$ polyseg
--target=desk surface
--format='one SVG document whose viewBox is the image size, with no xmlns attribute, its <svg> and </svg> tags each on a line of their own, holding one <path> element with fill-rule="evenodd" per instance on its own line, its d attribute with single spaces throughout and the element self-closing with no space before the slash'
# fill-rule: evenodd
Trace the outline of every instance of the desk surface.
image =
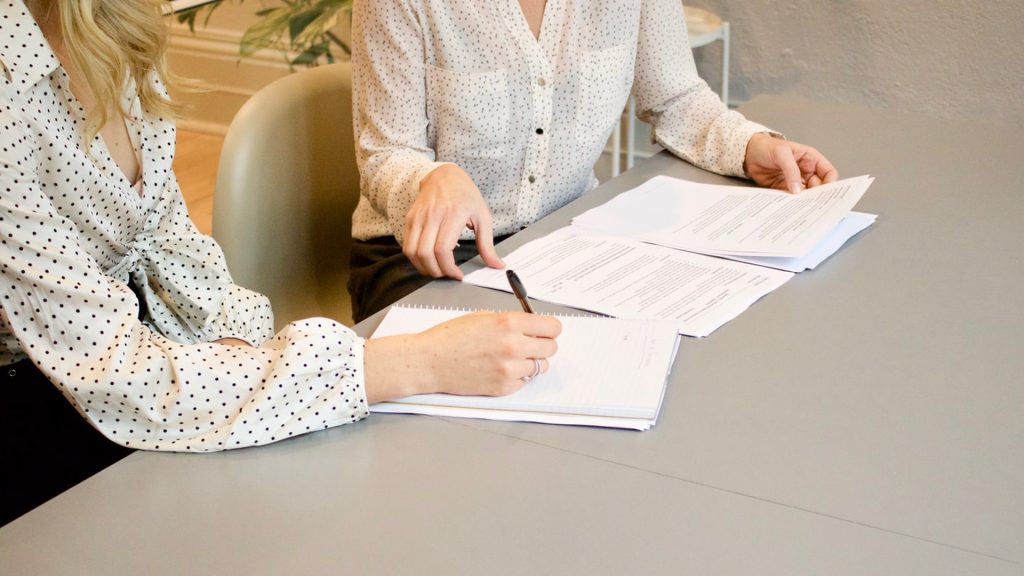
<svg viewBox="0 0 1024 576">
<path fill-rule="evenodd" d="M 372 416 L 368 421 L 259 448 L 212 455 L 137 453 L 0 530 L 0 574 L 327 574 L 525 574 L 1021 574 L 1024 570 L 1024 366 L 1022 231 L 1024 196 L 1016 179 L 1021 137 L 1014 130 L 976 126 L 853 107 L 772 97 L 758 99 L 743 109 L 750 117 L 823 149 L 847 177 L 867 172 L 878 178 L 857 209 L 881 214 L 877 222 L 815 271 L 803 273 L 707 338 L 684 340 L 657 427 L 643 432 L 406 416 Z M 506 242 L 501 253 L 567 223 L 570 216 L 660 173 L 716 183 L 724 180 L 663 154 L 651 159 Z M 409 303 L 516 308 L 510 296 L 445 280 L 410 295 Z M 379 322 L 379 315 L 357 327 L 365 334 Z"/>
</svg>

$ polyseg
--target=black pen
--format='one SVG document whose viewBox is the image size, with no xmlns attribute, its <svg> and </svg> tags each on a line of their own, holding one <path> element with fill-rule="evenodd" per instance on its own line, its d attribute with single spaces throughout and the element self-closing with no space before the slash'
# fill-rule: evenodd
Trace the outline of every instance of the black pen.
<svg viewBox="0 0 1024 576">
<path fill-rule="evenodd" d="M 534 313 L 533 309 L 528 301 L 526 289 L 514 271 L 509 268 L 506 272 L 507 278 L 514 294 L 519 301 L 524 311 L 528 313 Z"/>
</svg>

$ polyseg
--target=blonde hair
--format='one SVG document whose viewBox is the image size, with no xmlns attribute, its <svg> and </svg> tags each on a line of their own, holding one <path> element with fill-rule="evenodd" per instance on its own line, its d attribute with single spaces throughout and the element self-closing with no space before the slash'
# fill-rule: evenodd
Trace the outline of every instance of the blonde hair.
<svg viewBox="0 0 1024 576">
<path fill-rule="evenodd" d="M 148 115 L 176 117 L 182 107 L 173 103 L 159 91 L 148 76 L 153 72 L 166 84 L 177 84 L 177 78 L 170 73 L 166 65 L 167 29 L 161 13 L 162 0 L 52 0 L 58 5 L 61 29 L 65 49 L 73 64 L 80 72 L 96 102 L 94 109 L 88 110 L 87 136 L 90 140 L 119 109 L 123 92 L 129 79 L 134 80 L 143 112 Z M 120 110 L 127 116 L 128 110 Z"/>
</svg>

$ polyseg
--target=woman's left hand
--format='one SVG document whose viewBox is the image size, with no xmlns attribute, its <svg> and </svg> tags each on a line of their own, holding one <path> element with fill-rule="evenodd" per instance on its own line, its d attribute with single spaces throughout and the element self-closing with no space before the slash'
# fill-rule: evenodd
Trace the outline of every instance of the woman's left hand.
<svg viewBox="0 0 1024 576">
<path fill-rule="evenodd" d="M 837 180 L 839 175 L 830 161 L 814 148 L 799 143 L 776 138 L 764 133 L 759 133 L 751 137 L 747 144 L 744 169 L 748 176 L 762 186 L 797 193 L 807 188 Z"/>
</svg>

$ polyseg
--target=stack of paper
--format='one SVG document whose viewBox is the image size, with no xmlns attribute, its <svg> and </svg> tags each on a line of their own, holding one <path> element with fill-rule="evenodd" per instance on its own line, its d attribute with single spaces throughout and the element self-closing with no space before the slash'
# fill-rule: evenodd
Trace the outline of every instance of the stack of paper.
<svg viewBox="0 0 1024 576">
<path fill-rule="evenodd" d="M 865 176 L 822 185 L 796 195 L 766 189 L 699 184 L 660 176 L 575 218 L 572 225 L 528 243 L 503 258 L 507 266 L 516 270 L 531 297 L 622 318 L 649 318 L 673 321 L 680 333 L 700 337 L 708 335 L 791 278 L 794 273 L 817 266 L 855 234 L 870 225 L 876 217 L 849 211 L 873 180 Z M 484 268 L 465 276 L 466 283 L 509 291 L 503 270 Z"/>
<path fill-rule="evenodd" d="M 703 184 L 662 176 L 658 176 L 573 219 L 573 224 L 601 234 L 626 237 L 672 248 L 744 261 L 796 272 L 811 269 L 837 250 L 848 239 L 874 222 L 876 215 L 850 212 L 874 180 L 867 175 L 817 186 L 798 194 L 759 188 Z"/>
<path fill-rule="evenodd" d="M 511 395 L 499 397 L 461 396 L 442 394 L 424 394 L 371 406 L 372 412 L 429 414 L 443 416 L 600 426 L 646 430 L 655 424 L 678 343 L 675 327 L 672 323 L 594 317 L 572 316 L 560 318 L 563 330 L 558 338 L 558 353 L 550 359 L 549 370 L 535 378 Z M 395 306 L 387 314 L 374 334 L 374 338 L 424 330 L 469 311 L 403 307 Z"/>
<path fill-rule="evenodd" d="M 793 273 L 652 245 L 628 238 L 589 233 L 577 226 L 569 226 L 526 244 L 503 258 L 508 267 L 515 270 L 527 288 L 530 297 L 621 318 L 645 318 L 671 321 L 679 333 L 699 337 L 706 336 L 792 277 Z M 483 268 L 466 275 L 464 282 L 505 291 L 510 290 L 504 270 Z"/>
</svg>

